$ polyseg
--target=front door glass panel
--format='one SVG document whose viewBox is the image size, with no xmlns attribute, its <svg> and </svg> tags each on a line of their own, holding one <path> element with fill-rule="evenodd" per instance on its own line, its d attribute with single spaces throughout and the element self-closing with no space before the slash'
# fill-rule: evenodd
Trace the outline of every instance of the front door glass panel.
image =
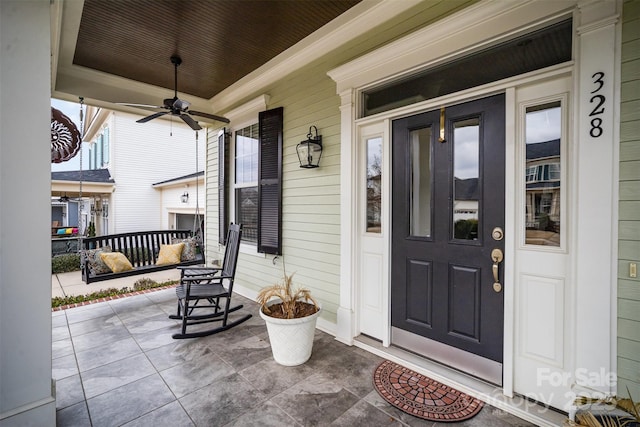
<svg viewBox="0 0 640 427">
<path fill-rule="evenodd" d="M 480 122 L 478 118 L 472 118 L 455 122 L 453 132 L 453 148 L 454 152 L 453 161 L 453 205 L 452 209 L 453 217 L 453 238 L 460 240 L 477 240 L 479 227 L 480 181 Z"/>
<path fill-rule="evenodd" d="M 549 246 L 560 246 L 561 214 L 561 130 L 561 104 L 560 101 L 526 108 L 526 136 L 525 201 L 525 244 Z"/>
<path fill-rule="evenodd" d="M 432 187 L 431 137 L 432 133 L 431 128 L 424 128 L 413 130 L 409 133 L 411 186 L 410 197 L 410 236 L 431 237 L 431 232 L 432 217 L 431 213 Z"/>
</svg>

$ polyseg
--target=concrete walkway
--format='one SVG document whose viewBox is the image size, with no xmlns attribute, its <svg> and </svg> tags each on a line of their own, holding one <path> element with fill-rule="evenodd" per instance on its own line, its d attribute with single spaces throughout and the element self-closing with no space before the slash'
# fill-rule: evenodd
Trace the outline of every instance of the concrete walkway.
<svg viewBox="0 0 640 427">
<path fill-rule="evenodd" d="M 113 288 L 120 289 L 124 287 L 128 287 L 132 289 L 135 282 L 142 278 L 148 278 L 153 280 L 158 283 L 170 281 L 177 281 L 181 275 L 176 268 L 162 271 L 102 281 L 92 283 L 88 285 L 82 280 L 80 271 L 56 274 L 52 274 L 52 297 L 59 297 L 83 295 L 92 293 L 104 289 Z"/>
</svg>

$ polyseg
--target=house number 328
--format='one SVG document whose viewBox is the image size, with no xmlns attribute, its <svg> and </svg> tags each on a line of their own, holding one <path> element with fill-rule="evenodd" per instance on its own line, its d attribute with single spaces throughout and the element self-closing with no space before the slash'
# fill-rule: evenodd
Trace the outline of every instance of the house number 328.
<svg viewBox="0 0 640 427">
<path fill-rule="evenodd" d="M 590 99 L 590 104 L 594 105 L 589 115 L 591 117 L 590 124 L 591 125 L 590 132 L 591 137 L 597 138 L 603 135 L 603 129 L 602 127 L 603 121 L 601 117 L 605 110 L 604 105 L 606 100 L 605 96 L 598 93 L 602 90 L 604 83 L 604 72 L 595 72 L 592 76 L 595 89 L 590 93 L 594 95 Z"/>
</svg>

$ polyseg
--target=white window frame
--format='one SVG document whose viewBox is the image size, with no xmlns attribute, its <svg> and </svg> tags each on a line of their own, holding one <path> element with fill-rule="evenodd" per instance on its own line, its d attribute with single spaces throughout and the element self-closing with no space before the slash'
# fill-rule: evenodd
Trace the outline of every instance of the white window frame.
<svg viewBox="0 0 640 427">
<path fill-rule="evenodd" d="M 252 185 L 242 184 L 236 187 L 235 180 L 235 132 L 258 123 L 258 116 L 260 112 L 267 110 L 268 95 L 262 95 L 224 114 L 230 121 L 228 129 L 231 136 L 229 143 L 228 168 L 228 178 L 229 182 L 228 189 L 228 202 L 227 202 L 229 218 L 236 219 L 236 212 L 235 205 L 236 201 L 235 192 L 236 188 L 247 187 Z M 240 252 L 246 254 L 264 258 L 266 254 L 257 252 L 257 243 L 249 243 L 241 241 L 240 248 Z M 258 185 L 256 180 L 255 186 Z"/>
<path fill-rule="evenodd" d="M 230 173 L 229 180 L 229 196 L 230 206 L 229 213 L 234 222 L 237 222 L 236 201 L 236 190 L 244 188 L 258 188 L 257 172 L 255 181 L 239 183 L 236 182 L 236 142 L 237 132 L 253 126 L 257 127 L 258 123 L 256 115 L 256 121 L 245 126 L 239 127 L 232 132 L 231 143 L 229 149 L 229 169 Z M 257 242 L 249 242 L 245 240 L 241 240 L 241 246 L 250 247 L 255 248 L 257 254 Z"/>
<path fill-rule="evenodd" d="M 518 125 L 522 132 L 520 138 L 521 160 L 522 180 L 519 185 L 519 199 L 523 201 L 518 206 L 521 220 L 518 226 L 518 249 L 536 250 L 544 252 L 550 252 L 567 253 L 568 249 L 567 245 L 569 230 L 573 225 L 568 223 L 569 200 L 568 195 L 570 190 L 567 172 L 569 161 L 569 151 L 568 146 L 571 142 L 568 124 L 571 116 L 570 94 L 566 92 L 539 98 L 533 98 L 519 104 L 518 113 Z M 531 182 L 544 182 L 544 167 L 552 163 L 558 164 L 560 173 L 558 181 L 560 186 L 560 246 L 548 246 L 526 243 L 525 229 L 526 225 L 526 183 Z M 560 149 L 560 162 L 549 162 L 532 166 L 536 168 L 533 181 L 527 181 L 528 176 L 525 155 L 526 150 L 525 135 L 527 108 L 534 107 L 559 101 L 561 110 Z M 547 169 L 550 173 L 550 165 Z"/>
</svg>

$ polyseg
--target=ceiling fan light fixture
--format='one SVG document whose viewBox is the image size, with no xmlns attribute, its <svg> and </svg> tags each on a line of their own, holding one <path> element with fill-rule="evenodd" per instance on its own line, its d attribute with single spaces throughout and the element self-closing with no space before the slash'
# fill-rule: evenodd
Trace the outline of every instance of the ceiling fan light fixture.
<svg viewBox="0 0 640 427">
<path fill-rule="evenodd" d="M 174 98 L 163 99 L 163 106 L 157 106 L 137 104 L 120 104 L 131 106 L 155 108 L 167 110 L 149 115 L 138 120 L 135 122 L 144 123 L 167 114 L 174 116 L 178 116 L 189 126 L 195 131 L 203 129 L 191 116 L 197 116 L 206 118 L 224 123 L 229 123 L 230 121 L 224 117 L 197 111 L 188 110 L 191 104 L 187 101 L 178 98 L 178 86 L 177 75 L 178 67 L 182 62 L 181 57 L 174 55 L 170 58 L 174 68 Z"/>
<path fill-rule="evenodd" d="M 189 108 L 191 104 L 187 101 L 179 99 L 176 99 L 174 103 L 173 104 L 173 108 L 178 110 L 185 111 Z"/>
</svg>

